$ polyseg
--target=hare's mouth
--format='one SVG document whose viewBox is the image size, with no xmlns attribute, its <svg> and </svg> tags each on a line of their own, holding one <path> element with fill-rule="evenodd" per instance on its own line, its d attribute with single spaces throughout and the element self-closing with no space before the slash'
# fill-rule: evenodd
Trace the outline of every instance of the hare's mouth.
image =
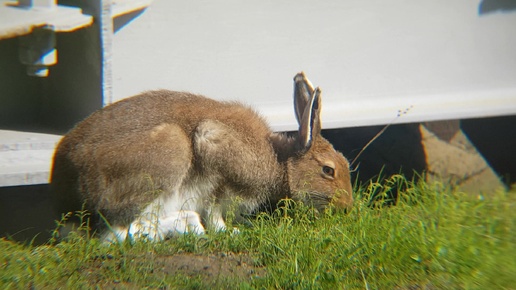
<svg viewBox="0 0 516 290">
<path fill-rule="evenodd" d="M 321 211 L 331 206 L 332 206 L 338 209 L 344 210 L 344 212 L 348 212 L 352 206 L 352 202 L 345 201 L 343 202 L 340 198 L 340 194 L 330 195 L 326 193 L 322 193 L 314 191 L 308 192 L 303 192 L 296 194 L 292 197 L 295 201 L 299 201 L 305 204 L 313 207 L 319 211 Z"/>
<path fill-rule="evenodd" d="M 323 210 L 329 206 L 333 199 L 332 197 L 322 193 L 314 191 L 310 191 L 312 192 L 301 192 L 293 196 L 292 198 L 297 201 L 300 201 L 307 205 L 311 206 L 320 211 Z"/>
</svg>

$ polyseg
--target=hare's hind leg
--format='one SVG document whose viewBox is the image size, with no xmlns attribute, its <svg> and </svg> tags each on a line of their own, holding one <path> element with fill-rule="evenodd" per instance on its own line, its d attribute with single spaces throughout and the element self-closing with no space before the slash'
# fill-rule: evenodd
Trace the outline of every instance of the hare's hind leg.
<svg viewBox="0 0 516 290">
<path fill-rule="evenodd" d="M 106 204 L 107 220 L 111 225 L 109 232 L 104 239 L 122 241 L 128 237 L 136 239 L 144 237 L 150 239 L 157 240 L 164 239 L 173 226 L 169 219 L 173 217 L 182 218 L 178 213 L 188 203 L 185 199 L 191 199 L 180 192 L 182 186 L 192 165 L 193 156 L 189 137 L 180 127 L 174 124 L 162 124 L 144 133 L 138 133 L 124 139 L 125 146 L 121 148 L 110 148 L 110 154 L 117 154 L 104 159 L 106 163 L 111 161 L 115 164 L 104 164 L 106 168 L 115 168 L 119 172 L 123 172 L 105 188 L 104 193 L 110 192 L 112 197 L 111 202 Z M 127 209 L 135 213 L 131 215 L 126 214 Z M 126 215 L 123 220 L 117 217 Z M 178 227 L 182 223 L 177 223 Z M 195 216 L 191 214 L 186 216 Z"/>
</svg>

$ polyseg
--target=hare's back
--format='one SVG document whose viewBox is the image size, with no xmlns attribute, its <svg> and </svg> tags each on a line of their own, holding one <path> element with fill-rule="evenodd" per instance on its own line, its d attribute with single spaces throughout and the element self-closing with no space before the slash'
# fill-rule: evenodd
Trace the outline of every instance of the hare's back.
<svg viewBox="0 0 516 290">
<path fill-rule="evenodd" d="M 68 134 L 79 135 L 74 137 L 91 137 L 91 142 L 98 142 L 105 138 L 113 139 L 118 136 L 146 131 L 163 124 L 174 124 L 179 126 L 188 134 L 192 133 L 201 121 L 208 120 L 216 120 L 238 131 L 247 132 L 270 132 L 269 127 L 262 117 L 250 108 L 237 102 L 222 102 L 207 98 L 203 96 L 189 93 L 163 90 L 145 92 L 139 95 L 122 100 L 106 107 L 94 113 L 78 125 Z M 85 143 L 89 140 L 81 140 Z"/>
</svg>

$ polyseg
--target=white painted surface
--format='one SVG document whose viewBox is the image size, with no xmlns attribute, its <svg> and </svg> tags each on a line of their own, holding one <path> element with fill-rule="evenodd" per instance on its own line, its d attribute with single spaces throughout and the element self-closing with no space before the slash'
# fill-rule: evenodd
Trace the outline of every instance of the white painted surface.
<svg viewBox="0 0 516 290">
<path fill-rule="evenodd" d="M 34 133 L 4 130 L 0 130 L 0 186 L 14 186 L 38 184 L 44 184 L 48 183 L 52 157 L 54 152 L 55 147 L 61 138 L 61 136 L 55 135 Z"/>
<path fill-rule="evenodd" d="M 396 122 L 409 122 L 516 114 L 516 12 L 478 14 L 480 1 L 462 0 L 374 0 L 322 1 L 296 0 L 284 1 L 200 0 L 180 1 L 156 0 L 145 12 L 115 34 L 113 52 L 113 87 L 115 100 L 136 94 L 144 90 L 162 88 L 195 92 L 219 99 L 238 99 L 253 105 L 268 118 L 275 129 L 290 130 L 296 127 L 291 101 L 293 76 L 299 71 L 304 70 L 313 83 L 323 89 L 323 123 L 326 128 L 383 124 L 391 122 L 400 109 L 413 108 Z"/>
</svg>

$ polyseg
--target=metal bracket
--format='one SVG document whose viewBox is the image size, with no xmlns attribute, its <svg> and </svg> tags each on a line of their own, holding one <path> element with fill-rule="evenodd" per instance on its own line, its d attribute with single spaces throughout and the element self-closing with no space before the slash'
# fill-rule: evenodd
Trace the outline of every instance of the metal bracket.
<svg viewBox="0 0 516 290">
<path fill-rule="evenodd" d="M 27 73 L 29 76 L 48 77 L 49 67 L 57 63 L 56 34 L 54 31 L 42 28 L 36 28 L 30 34 L 19 37 L 19 58 L 21 62 L 27 66 Z"/>
<path fill-rule="evenodd" d="M 19 37 L 19 58 L 21 62 L 27 66 L 27 74 L 31 76 L 44 77 L 48 76 L 49 70 L 49 66 L 57 64 L 56 32 L 71 31 L 82 28 L 91 24 L 94 21 L 92 16 L 82 14 L 81 8 L 59 6 L 56 0 L 19 0 L 4 5 L 0 5 L 0 39 L 15 37 Z"/>
</svg>

